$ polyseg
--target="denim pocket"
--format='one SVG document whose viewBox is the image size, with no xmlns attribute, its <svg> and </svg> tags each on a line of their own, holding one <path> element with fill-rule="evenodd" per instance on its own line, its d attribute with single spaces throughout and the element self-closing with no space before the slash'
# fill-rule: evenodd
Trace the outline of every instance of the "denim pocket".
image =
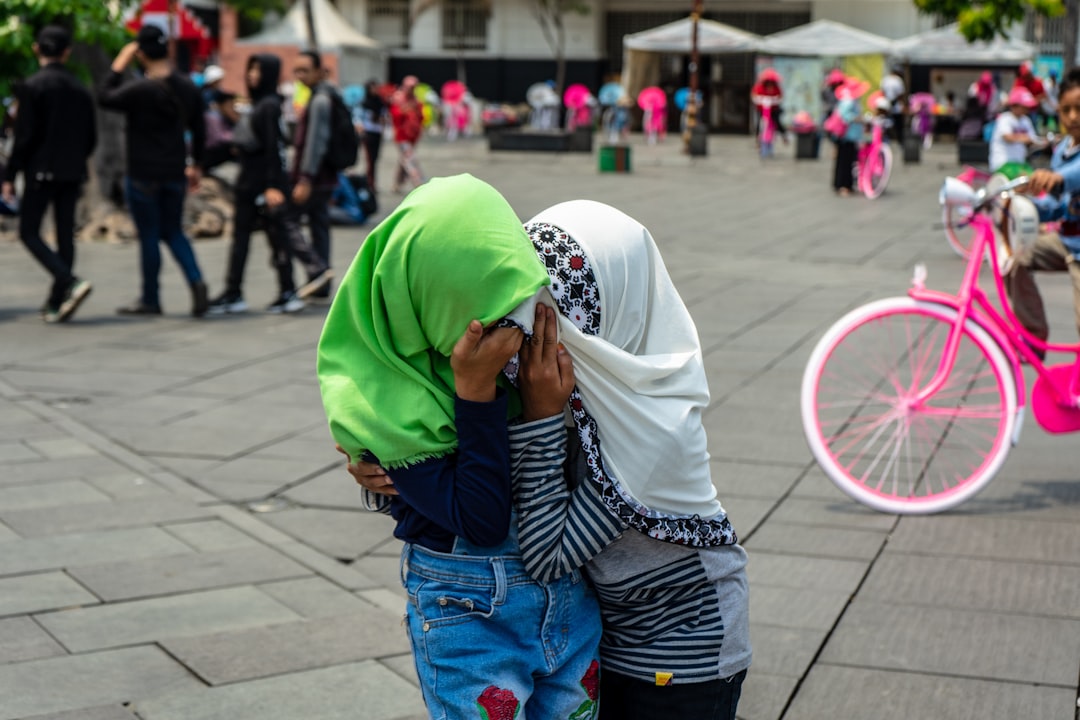
<svg viewBox="0 0 1080 720">
<path fill-rule="evenodd" d="M 478 587 L 421 578 L 415 586 L 409 588 L 410 599 L 416 608 L 419 618 L 427 630 L 436 625 L 441 626 L 463 623 L 473 619 L 490 618 L 494 612 L 493 588 L 485 587 Z"/>
</svg>

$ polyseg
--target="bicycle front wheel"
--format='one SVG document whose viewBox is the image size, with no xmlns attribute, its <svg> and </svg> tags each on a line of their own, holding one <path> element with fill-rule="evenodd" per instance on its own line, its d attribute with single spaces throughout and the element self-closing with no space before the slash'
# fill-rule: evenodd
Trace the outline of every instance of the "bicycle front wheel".
<svg viewBox="0 0 1080 720">
<path fill-rule="evenodd" d="M 987 332 L 970 320 L 963 325 L 954 366 L 941 389 L 921 403 L 914 399 L 931 381 L 942 362 L 945 346 L 957 316 L 953 308 L 902 298 L 890 298 L 859 307 L 833 325 L 815 347 L 804 373 L 801 396 L 803 427 L 812 453 L 828 477 L 848 496 L 878 511 L 901 514 L 937 513 L 960 504 L 981 490 L 998 471 L 1012 446 L 1017 407 L 1016 386 L 1010 361 Z"/>
<path fill-rule="evenodd" d="M 971 206 L 963 206 L 946 204 L 943 209 L 943 222 L 947 239 L 950 245 L 957 254 L 966 259 L 969 255 L 975 234 L 975 230 L 971 222 L 974 211 Z"/>
<path fill-rule="evenodd" d="M 891 148 L 883 143 L 878 149 L 877 155 L 868 156 L 864 168 L 865 176 L 863 190 L 865 195 L 871 199 L 876 199 L 885 191 L 891 175 L 892 163 L 892 157 Z"/>
</svg>

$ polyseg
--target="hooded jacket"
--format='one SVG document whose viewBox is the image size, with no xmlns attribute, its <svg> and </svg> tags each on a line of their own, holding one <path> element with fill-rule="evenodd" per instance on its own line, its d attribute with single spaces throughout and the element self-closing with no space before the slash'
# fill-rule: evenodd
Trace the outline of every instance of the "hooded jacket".
<svg viewBox="0 0 1080 720">
<path fill-rule="evenodd" d="M 258 195 L 271 187 L 286 192 L 285 153 L 285 136 L 282 126 L 282 98 L 277 91 L 281 68 L 280 58 L 269 54 L 257 54 L 250 57 L 246 68 L 257 62 L 260 68 L 260 79 L 257 87 L 249 89 L 252 105 L 250 113 L 241 122 L 249 125 L 251 142 L 238 147 L 240 172 L 236 185 L 238 191 Z"/>
</svg>

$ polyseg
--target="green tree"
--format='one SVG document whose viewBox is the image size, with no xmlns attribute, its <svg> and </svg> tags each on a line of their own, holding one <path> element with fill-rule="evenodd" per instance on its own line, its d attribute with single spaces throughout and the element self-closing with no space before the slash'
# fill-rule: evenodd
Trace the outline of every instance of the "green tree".
<svg viewBox="0 0 1080 720">
<path fill-rule="evenodd" d="M 913 0 L 916 6 L 922 13 L 940 16 L 952 21 L 957 21 L 961 32 L 969 41 L 990 40 L 997 36 L 1008 37 L 1009 28 L 1024 20 L 1029 11 L 1048 17 L 1066 16 L 1063 41 L 1063 56 L 1066 70 L 1074 65 L 1077 57 L 1078 29 L 1080 22 L 1080 0 Z"/>
</svg>

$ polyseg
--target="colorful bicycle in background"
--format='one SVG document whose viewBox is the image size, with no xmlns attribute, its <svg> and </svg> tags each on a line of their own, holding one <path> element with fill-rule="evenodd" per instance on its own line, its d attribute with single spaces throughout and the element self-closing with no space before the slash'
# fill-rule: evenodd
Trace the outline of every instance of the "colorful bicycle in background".
<svg viewBox="0 0 1080 720">
<path fill-rule="evenodd" d="M 959 293 L 952 295 L 925 288 L 926 267 L 918 266 L 908 296 L 883 299 L 855 309 L 836 322 L 819 341 L 808 362 L 802 381 L 801 410 L 804 430 L 811 452 L 827 476 L 848 496 L 878 511 L 901 514 L 926 514 L 950 509 L 969 499 L 989 483 L 1019 439 L 1027 394 L 1021 361 L 1029 362 L 1037 373 L 1030 401 L 1036 421 L 1050 433 L 1080 432 L 1080 344 L 1054 344 L 1039 340 L 1022 327 L 1006 301 L 999 251 L 1014 257 L 1030 250 L 1039 226 L 1017 227 L 998 250 L 991 215 L 1014 197 L 1013 190 L 1028 182 L 1024 176 L 992 192 L 978 191 L 956 178 L 947 179 L 941 194 L 941 203 L 968 206 L 974 237 Z M 983 255 L 989 254 L 1000 311 L 978 284 Z M 1046 350 L 1073 355 L 1071 362 L 1046 366 L 1039 357 Z"/>
<path fill-rule="evenodd" d="M 884 192 L 890 179 L 893 162 L 892 150 L 884 138 L 884 129 L 886 120 L 881 118 L 875 118 L 869 121 L 871 128 L 871 141 L 860 147 L 858 156 L 856 177 L 859 190 L 868 198 L 875 199 Z"/>
</svg>

